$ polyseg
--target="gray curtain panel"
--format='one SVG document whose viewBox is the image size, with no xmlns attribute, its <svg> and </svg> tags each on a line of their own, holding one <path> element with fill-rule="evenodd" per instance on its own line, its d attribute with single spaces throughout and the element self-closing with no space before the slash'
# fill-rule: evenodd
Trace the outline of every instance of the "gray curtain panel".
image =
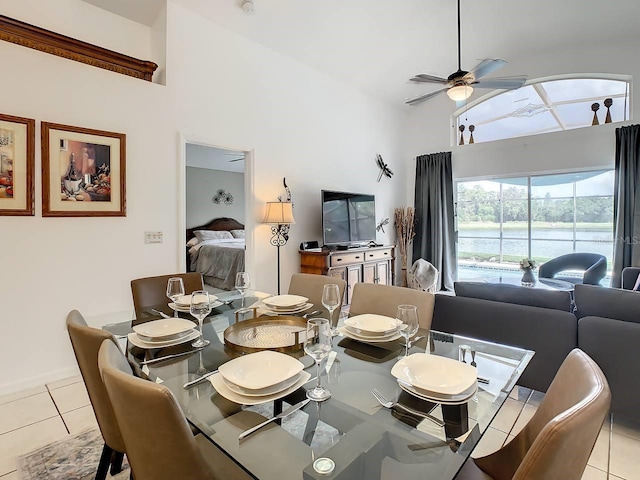
<svg viewBox="0 0 640 480">
<path fill-rule="evenodd" d="M 438 281 L 437 289 L 453 291 L 457 275 L 456 268 L 456 243 L 454 223 L 454 199 L 451 152 L 441 152 L 436 154 L 423 155 L 416 158 L 415 204 L 416 232 L 413 243 L 413 261 L 422 258 L 434 265 L 440 273 Z"/>
<path fill-rule="evenodd" d="M 611 287 L 621 288 L 622 269 L 631 266 L 640 266 L 640 128 L 640 124 L 621 127 L 616 129 L 615 183 L 614 188 L 614 213 L 615 235 L 612 278 Z"/>
</svg>

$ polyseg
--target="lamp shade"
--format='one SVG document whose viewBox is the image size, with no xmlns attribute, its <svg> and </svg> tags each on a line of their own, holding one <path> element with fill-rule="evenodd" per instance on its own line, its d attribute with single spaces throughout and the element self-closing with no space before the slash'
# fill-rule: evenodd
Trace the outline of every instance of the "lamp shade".
<svg viewBox="0 0 640 480">
<path fill-rule="evenodd" d="M 450 99 L 454 101 L 460 101 L 468 99 L 472 95 L 473 91 L 472 87 L 468 85 L 458 85 L 453 87 L 452 87 L 446 92 Z"/>
<path fill-rule="evenodd" d="M 295 224 L 292 208 L 292 202 L 267 202 L 267 207 L 265 217 L 262 223 L 271 224 Z"/>
</svg>

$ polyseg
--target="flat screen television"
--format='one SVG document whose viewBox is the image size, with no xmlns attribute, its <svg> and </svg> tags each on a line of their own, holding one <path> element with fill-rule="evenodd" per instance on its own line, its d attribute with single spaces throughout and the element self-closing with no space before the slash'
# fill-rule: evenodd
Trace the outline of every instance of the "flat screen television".
<svg viewBox="0 0 640 480">
<path fill-rule="evenodd" d="M 331 246 L 343 245 L 352 246 L 365 244 L 376 239 L 375 200 L 375 195 L 322 190 L 322 213 L 323 241 L 324 245 Z"/>
</svg>

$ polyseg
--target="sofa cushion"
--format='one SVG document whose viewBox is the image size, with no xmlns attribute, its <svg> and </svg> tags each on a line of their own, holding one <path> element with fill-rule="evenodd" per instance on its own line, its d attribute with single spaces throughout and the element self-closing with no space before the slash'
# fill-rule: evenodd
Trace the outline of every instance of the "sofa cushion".
<svg viewBox="0 0 640 480">
<path fill-rule="evenodd" d="M 569 352 L 577 346 L 577 319 L 572 313 L 553 309 L 527 306 L 458 296 L 436 295 L 432 325 L 432 329 L 534 350 L 535 354 L 517 384 L 540 391 L 546 391 L 560 366 Z"/>
<path fill-rule="evenodd" d="M 640 323 L 640 294 L 634 291 L 588 285 L 576 285 L 574 293 L 576 307 L 577 309 L 576 314 L 578 318 L 589 316 L 601 317 Z"/>
<path fill-rule="evenodd" d="M 537 289 L 506 284 L 495 284 L 480 282 L 454 282 L 454 288 L 457 296 L 468 297 L 537 307 L 561 310 L 569 312 L 571 309 L 571 295 L 569 291 L 564 291 Z"/>
<path fill-rule="evenodd" d="M 640 419 L 640 411 L 638 407 L 638 400 L 640 396 L 640 367 L 637 350 L 640 343 L 640 323 L 590 316 L 579 319 L 578 328 L 578 346 L 598 364 L 607 378 L 612 394 L 611 412 L 617 414 L 636 419 Z"/>
</svg>

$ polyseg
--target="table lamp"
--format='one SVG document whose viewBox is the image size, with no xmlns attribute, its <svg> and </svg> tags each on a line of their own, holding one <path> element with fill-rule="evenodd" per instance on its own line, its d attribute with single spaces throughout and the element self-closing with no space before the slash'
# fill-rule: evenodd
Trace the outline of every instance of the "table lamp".
<svg viewBox="0 0 640 480">
<path fill-rule="evenodd" d="M 267 202 L 267 207 L 265 216 L 263 223 L 272 225 L 271 228 L 272 236 L 270 240 L 270 244 L 277 247 L 277 292 L 280 296 L 280 247 L 287 244 L 290 225 L 295 223 L 293 215 L 292 206 L 292 202 Z"/>
</svg>

